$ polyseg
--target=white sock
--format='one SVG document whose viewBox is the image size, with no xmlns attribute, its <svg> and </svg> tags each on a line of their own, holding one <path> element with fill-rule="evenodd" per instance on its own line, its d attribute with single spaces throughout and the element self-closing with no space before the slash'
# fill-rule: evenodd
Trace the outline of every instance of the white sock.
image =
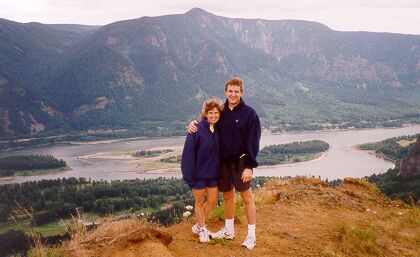
<svg viewBox="0 0 420 257">
<path fill-rule="evenodd" d="M 199 230 L 201 231 L 206 229 L 206 226 L 201 227 L 198 225 L 197 225 Z"/>
<path fill-rule="evenodd" d="M 256 224 L 248 224 L 248 236 L 256 237 L 255 236 Z"/>
<path fill-rule="evenodd" d="M 234 229 L 234 218 L 230 219 L 225 219 L 225 226 L 228 230 L 233 231 Z"/>
</svg>

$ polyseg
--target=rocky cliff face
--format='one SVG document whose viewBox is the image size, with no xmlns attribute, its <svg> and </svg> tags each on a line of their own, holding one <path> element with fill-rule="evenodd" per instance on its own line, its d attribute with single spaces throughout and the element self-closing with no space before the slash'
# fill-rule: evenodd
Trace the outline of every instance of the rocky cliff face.
<svg viewBox="0 0 420 257">
<path fill-rule="evenodd" d="M 407 159 L 403 159 L 402 161 L 399 175 L 403 177 L 408 178 L 416 176 L 420 176 L 420 137 L 419 137 L 414 147 L 411 151 Z"/>
</svg>

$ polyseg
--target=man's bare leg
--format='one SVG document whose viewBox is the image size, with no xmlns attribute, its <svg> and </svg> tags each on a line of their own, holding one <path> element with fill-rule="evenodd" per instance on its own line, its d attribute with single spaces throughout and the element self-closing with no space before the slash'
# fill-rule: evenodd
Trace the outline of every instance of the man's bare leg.
<svg viewBox="0 0 420 257">
<path fill-rule="evenodd" d="M 243 247 L 249 250 L 255 249 L 254 248 L 256 244 L 256 235 L 255 231 L 256 227 L 256 209 L 255 204 L 252 193 L 252 189 L 250 187 L 249 189 L 243 192 L 241 192 L 241 196 L 245 206 L 248 224 L 248 231 L 247 236 L 245 240 L 242 244 Z"/>
<path fill-rule="evenodd" d="M 233 188 L 232 190 L 225 192 L 223 192 L 224 202 L 225 211 L 226 219 L 233 219 L 234 217 L 234 213 L 235 205 L 234 200 L 235 192 Z"/>
<path fill-rule="evenodd" d="M 253 197 L 252 190 L 250 187 L 249 189 L 243 192 L 241 192 L 241 196 L 245 206 L 248 224 L 255 224 L 256 222 L 256 210 L 255 203 Z"/>
<path fill-rule="evenodd" d="M 223 192 L 225 210 L 225 214 L 226 218 L 225 221 L 225 225 L 222 229 L 217 232 L 211 234 L 212 239 L 213 238 L 224 239 L 234 239 L 235 235 L 234 230 L 234 211 L 235 207 L 234 200 L 235 192 L 234 189 L 231 190 L 227 192 Z"/>
</svg>

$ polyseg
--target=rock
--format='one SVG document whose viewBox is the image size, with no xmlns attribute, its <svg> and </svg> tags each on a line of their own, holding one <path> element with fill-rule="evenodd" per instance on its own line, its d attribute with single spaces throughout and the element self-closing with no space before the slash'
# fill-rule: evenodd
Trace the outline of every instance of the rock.
<svg viewBox="0 0 420 257">
<path fill-rule="evenodd" d="M 405 178 L 408 178 L 420 175 L 420 137 L 419 137 L 414 147 L 411 151 L 409 155 L 406 160 L 402 160 L 401 165 L 400 171 L 399 175 Z"/>
</svg>

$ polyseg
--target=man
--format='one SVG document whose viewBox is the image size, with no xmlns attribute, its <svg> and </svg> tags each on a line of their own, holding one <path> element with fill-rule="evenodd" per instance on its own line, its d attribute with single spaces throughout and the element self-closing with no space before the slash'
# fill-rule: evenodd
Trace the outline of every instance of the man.
<svg viewBox="0 0 420 257">
<path fill-rule="evenodd" d="M 220 153 L 221 159 L 220 176 L 218 185 L 219 191 L 223 192 L 226 218 L 224 227 L 217 232 L 211 234 L 212 238 L 234 239 L 235 235 L 234 228 L 234 212 L 235 204 L 234 202 L 235 190 L 239 192 L 245 205 L 246 213 L 248 224 L 248 231 L 247 236 L 242 245 L 245 249 L 252 250 L 256 244 L 255 225 L 256 227 L 256 209 L 252 193 L 251 182 L 253 171 L 258 165 L 256 160 L 259 149 L 259 144 L 261 133 L 260 120 L 254 109 L 245 104 L 242 98 L 244 91 L 243 81 L 239 78 L 235 77 L 226 82 L 225 89 L 226 102 L 218 124 L 220 139 Z M 195 122 L 191 122 L 189 128 L 189 132 L 196 132 Z"/>
</svg>

